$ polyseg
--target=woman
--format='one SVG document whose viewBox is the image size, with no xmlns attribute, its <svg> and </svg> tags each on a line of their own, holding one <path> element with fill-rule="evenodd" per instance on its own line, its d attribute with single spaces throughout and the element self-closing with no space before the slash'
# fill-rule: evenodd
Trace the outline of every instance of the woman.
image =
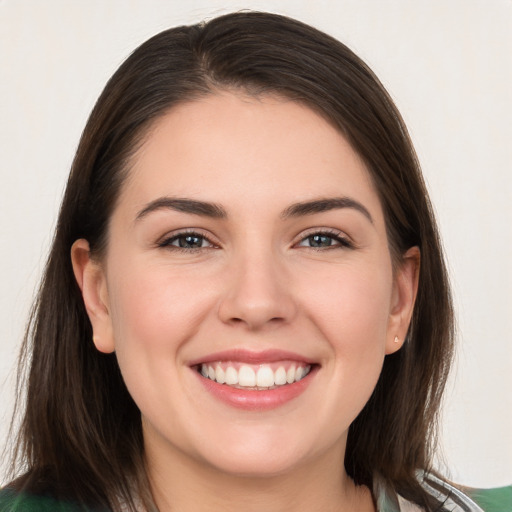
<svg viewBox="0 0 512 512">
<path fill-rule="evenodd" d="M 164 31 L 138 48 L 110 79 L 88 121 L 73 164 L 52 249 L 24 349 L 24 360 L 31 363 L 17 458 L 26 471 L 4 491 L 4 510 L 22 510 L 33 502 L 81 510 L 327 510 L 479 510 L 470 500 L 434 475 L 431 460 L 438 409 L 452 355 L 453 331 L 451 300 L 435 222 L 414 151 L 398 111 L 372 72 L 346 46 L 310 27 L 284 17 L 261 13 L 236 13 L 199 25 Z"/>
</svg>

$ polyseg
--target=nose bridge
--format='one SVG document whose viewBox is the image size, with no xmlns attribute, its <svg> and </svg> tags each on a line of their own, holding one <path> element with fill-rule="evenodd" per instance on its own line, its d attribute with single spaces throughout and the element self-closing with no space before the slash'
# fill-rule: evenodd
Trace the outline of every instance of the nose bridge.
<svg viewBox="0 0 512 512">
<path fill-rule="evenodd" d="M 268 242 L 260 244 L 248 244 L 234 252 L 229 265 L 225 291 L 219 310 L 220 317 L 224 322 L 235 323 L 242 323 L 252 329 L 256 329 L 262 327 L 268 323 L 283 323 L 291 319 L 294 313 L 294 306 L 286 281 L 284 262 Z"/>
</svg>

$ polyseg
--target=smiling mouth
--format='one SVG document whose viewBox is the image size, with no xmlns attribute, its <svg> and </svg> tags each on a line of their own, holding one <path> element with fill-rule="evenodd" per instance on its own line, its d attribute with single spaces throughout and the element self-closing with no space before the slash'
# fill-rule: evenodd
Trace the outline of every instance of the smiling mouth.
<svg viewBox="0 0 512 512">
<path fill-rule="evenodd" d="M 312 369 L 312 365 L 295 361 L 287 361 L 275 362 L 267 364 L 250 364 L 233 362 L 217 361 L 219 362 L 204 363 L 197 365 L 197 370 L 203 377 L 235 389 L 250 390 L 260 391 L 278 389 L 300 381 L 306 377 Z"/>
</svg>

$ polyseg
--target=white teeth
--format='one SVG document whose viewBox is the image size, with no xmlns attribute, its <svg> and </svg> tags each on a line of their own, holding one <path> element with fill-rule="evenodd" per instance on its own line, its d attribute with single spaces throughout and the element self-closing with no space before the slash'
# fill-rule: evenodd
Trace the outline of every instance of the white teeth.
<svg viewBox="0 0 512 512">
<path fill-rule="evenodd" d="M 245 365 L 240 367 L 239 374 L 239 385 L 245 387 L 252 387 L 256 386 L 256 375 L 254 371 L 251 367 Z"/>
<path fill-rule="evenodd" d="M 235 368 L 229 366 L 226 371 L 225 374 L 225 383 L 229 385 L 237 385 L 239 380 L 238 373 Z"/>
<path fill-rule="evenodd" d="M 279 366 L 274 373 L 270 365 L 260 365 L 255 369 L 248 365 L 241 365 L 238 372 L 236 368 L 228 363 L 222 367 L 221 362 L 214 365 L 201 364 L 200 372 L 203 377 L 213 380 L 220 384 L 250 388 L 272 388 L 300 381 L 312 370 L 310 365 L 305 366 L 292 364 L 287 371 L 284 366 Z"/>
<path fill-rule="evenodd" d="M 287 383 L 286 375 L 286 371 L 283 367 L 279 367 L 274 376 L 275 385 L 283 385 Z"/>
<path fill-rule="evenodd" d="M 270 387 L 274 386 L 274 373 L 270 367 L 266 366 L 259 367 L 257 374 L 256 383 L 258 387 Z"/>
<path fill-rule="evenodd" d="M 217 365 L 216 370 L 216 377 L 215 379 L 218 383 L 223 384 L 226 382 L 226 378 L 225 373 L 221 366 L 219 365 Z"/>
</svg>

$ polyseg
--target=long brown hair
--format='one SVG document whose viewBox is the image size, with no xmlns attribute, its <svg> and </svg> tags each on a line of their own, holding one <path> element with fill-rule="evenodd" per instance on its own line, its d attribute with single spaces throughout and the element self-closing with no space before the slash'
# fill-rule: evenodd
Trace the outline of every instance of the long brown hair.
<svg viewBox="0 0 512 512">
<path fill-rule="evenodd" d="M 453 320 L 449 287 L 436 224 L 415 153 L 400 114 L 374 74 L 351 50 L 335 39 L 300 22 L 281 16 L 248 11 L 221 16 L 206 23 L 167 30 L 146 41 L 126 60 L 106 85 L 87 123 L 75 157 L 60 212 L 54 241 L 24 342 L 20 369 L 28 368 L 28 380 L 19 387 L 25 389 L 24 412 L 16 450 L 14 471 L 26 471 L 16 484 L 18 490 L 43 491 L 78 503 L 118 510 L 120 501 L 135 509 L 137 499 L 148 507 L 152 500 L 145 472 L 140 414 L 122 380 L 115 356 L 102 354 L 93 347 L 91 327 L 71 268 L 70 247 L 77 238 L 88 239 L 93 255 L 100 258 L 108 242 L 108 224 L 126 174 L 127 163 L 153 122 L 176 104 L 223 89 L 242 89 L 252 95 L 275 93 L 310 106 L 338 128 L 364 160 L 378 192 L 384 212 L 391 254 L 397 266 L 405 250 L 417 245 L 421 252 L 419 288 L 412 321 L 403 349 L 385 358 L 383 370 L 373 395 L 350 428 L 344 467 L 356 483 L 370 486 L 377 472 L 405 497 L 430 510 L 434 507 L 418 481 L 416 470 L 430 470 L 438 410 L 451 359 L 453 344 Z"/>
</svg>

